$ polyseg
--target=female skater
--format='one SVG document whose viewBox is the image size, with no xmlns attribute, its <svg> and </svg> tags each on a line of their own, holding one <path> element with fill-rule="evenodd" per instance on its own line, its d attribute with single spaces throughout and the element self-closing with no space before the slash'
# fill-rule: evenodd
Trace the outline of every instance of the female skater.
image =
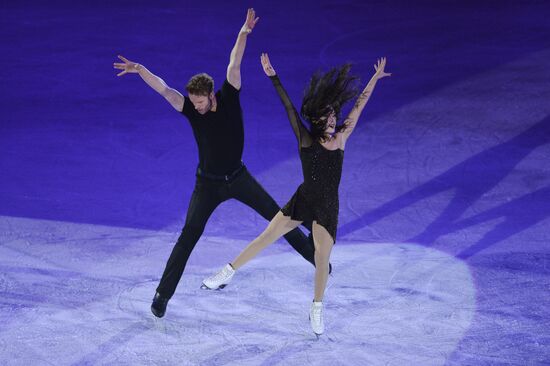
<svg viewBox="0 0 550 366">
<path fill-rule="evenodd" d="M 323 309 L 322 302 L 327 280 L 329 259 L 336 236 L 339 204 L 338 199 L 338 188 L 341 176 L 345 145 L 376 85 L 378 80 L 392 74 L 384 72 L 386 58 L 380 58 L 374 66 L 375 73 L 355 102 L 354 106 L 342 126 L 337 127 L 336 123 L 342 106 L 358 94 L 352 83 L 357 79 L 349 75 L 350 65 L 335 68 L 324 74 L 315 74 L 306 90 L 302 103 L 301 114 L 310 126 L 309 130 L 305 127 L 270 62 L 267 54 L 261 54 L 261 61 L 264 71 L 270 78 L 283 103 L 298 141 L 304 180 L 288 203 L 275 216 L 264 231 L 245 248 L 234 261 L 228 264 L 218 273 L 203 281 L 203 288 L 212 289 L 223 288 L 229 283 L 235 272 L 262 250 L 283 235 L 306 221 L 312 222 L 312 230 L 315 248 L 315 261 L 316 265 L 314 298 L 310 311 L 310 321 L 313 332 L 317 335 L 324 333 Z"/>
</svg>

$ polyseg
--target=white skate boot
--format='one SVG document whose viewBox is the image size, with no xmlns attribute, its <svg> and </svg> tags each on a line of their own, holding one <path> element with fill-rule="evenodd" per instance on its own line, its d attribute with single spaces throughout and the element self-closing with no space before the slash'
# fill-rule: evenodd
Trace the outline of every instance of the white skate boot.
<svg viewBox="0 0 550 366">
<path fill-rule="evenodd" d="M 309 315 L 311 327 L 313 331 L 317 336 L 321 335 L 324 331 L 323 308 L 323 303 L 314 301 L 311 306 L 310 311 L 310 315 Z"/>
<path fill-rule="evenodd" d="M 200 289 L 214 290 L 219 289 L 223 289 L 231 280 L 235 273 L 235 271 L 230 264 L 225 265 L 218 273 L 204 280 L 202 285 Z"/>
</svg>

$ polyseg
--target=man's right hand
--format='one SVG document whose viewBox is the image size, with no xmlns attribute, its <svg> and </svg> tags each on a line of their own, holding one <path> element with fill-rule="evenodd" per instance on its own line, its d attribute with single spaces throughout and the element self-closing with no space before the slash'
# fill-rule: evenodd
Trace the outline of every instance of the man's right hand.
<svg viewBox="0 0 550 366">
<path fill-rule="evenodd" d="M 248 34 L 252 32 L 252 31 L 259 19 L 259 17 L 256 17 L 256 14 L 253 8 L 249 8 L 247 12 L 247 17 L 244 24 L 241 29 L 241 33 L 245 33 Z"/>
<path fill-rule="evenodd" d="M 141 65 L 137 63 L 130 61 L 124 57 L 118 54 L 118 58 L 124 62 L 122 63 L 115 63 L 113 64 L 115 69 L 124 70 L 118 74 L 116 75 L 120 77 L 128 73 L 138 73 L 141 68 Z"/>
</svg>

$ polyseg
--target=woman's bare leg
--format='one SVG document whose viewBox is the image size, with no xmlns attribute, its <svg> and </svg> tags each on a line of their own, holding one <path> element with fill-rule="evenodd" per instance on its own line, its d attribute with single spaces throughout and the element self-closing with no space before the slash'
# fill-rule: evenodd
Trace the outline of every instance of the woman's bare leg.
<svg viewBox="0 0 550 366">
<path fill-rule="evenodd" d="M 323 300 L 324 293 L 326 286 L 329 269 L 329 260 L 334 241 L 332 237 L 325 228 L 314 221 L 312 226 L 312 230 L 315 248 L 315 260 L 316 266 L 315 275 L 315 279 L 314 302 L 320 302 Z"/>
<path fill-rule="evenodd" d="M 231 266 L 236 270 L 240 268 L 258 254 L 262 250 L 279 238 L 300 225 L 303 222 L 293 220 L 289 217 L 283 215 L 280 210 L 271 221 L 266 229 L 243 250 L 233 262 L 231 262 Z"/>
</svg>

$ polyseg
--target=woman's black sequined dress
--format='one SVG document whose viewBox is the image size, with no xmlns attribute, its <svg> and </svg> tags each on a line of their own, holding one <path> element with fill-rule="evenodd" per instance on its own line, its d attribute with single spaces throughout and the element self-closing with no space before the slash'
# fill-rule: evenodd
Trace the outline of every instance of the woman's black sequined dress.
<svg viewBox="0 0 550 366">
<path fill-rule="evenodd" d="M 334 150 L 329 150 L 322 146 L 319 141 L 314 141 L 308 131 L 304 126 L 297 112 L 277 76 L 271 77 L 271 79 L 284 105 L 300 145 L 300 156 L 304 180 L 290 200 L 281 210 L 285 216 L 290 216 L 293 220 L 304 221 L 315 221 L 326 229 L 333 239 L 336 239 L 339 206 L 338 191 L 342 170 L 344 151 L 340 149 Z"/>
</svg>

